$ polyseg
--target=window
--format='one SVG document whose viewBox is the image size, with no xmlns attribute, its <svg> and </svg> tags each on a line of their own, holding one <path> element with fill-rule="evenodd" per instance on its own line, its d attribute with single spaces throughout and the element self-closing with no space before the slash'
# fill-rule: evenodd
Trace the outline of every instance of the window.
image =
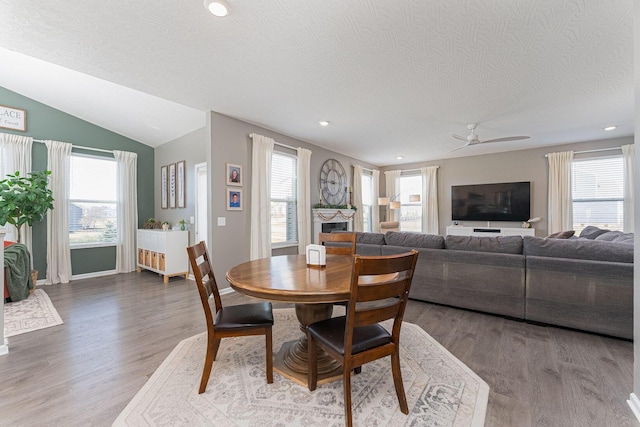
<svg viewBox="0 0 640 427">
<path fill-rule="evenodd" d="M 407 175 L 400 177 L 400 196 L 399 198 L 401 203 L 400 216 L 400 230 L 410 232 L 422 232 L 422 207 L 421 202 L 410 202 L 410 195 L 420 195 L 420 199 L 422 200 L 422 175 Z"/>
<path fill-rule="evenodd" d="M 70 160 L 69 228 L 70 244 L 76 246 L 98 246 L 106 244 L 112 244 L 116 242 L 117 219 L 116 163 L 114 159 L 72 153 Z"/>
<path fill-rule="evenodd" d="M 273 246 L 284 246 L 297 244 L 298 238 L 297 215 L 297 157 L 281 153 L 274 152 L 272 156 L 271 185 L 271 242 Z"/>
<path fill-rule="evenodd" d="M 374 228 L 372 222 L 373 189 L 373 178 L 371 174 L 363 173 L 362 178 L 362 203 L 363 227 L 363 231 L 367 232 L 371 232 Z"/>
<path fill-rule="evenodd" d="M 621 156 L 594 159 L 574 160 L 572 166 L 573 225 L 577 235 L 586 227 L 591 225 L 612 230 L 623 230 L 624 216 L 624 177 L 623 160 Z"/>
</svg>

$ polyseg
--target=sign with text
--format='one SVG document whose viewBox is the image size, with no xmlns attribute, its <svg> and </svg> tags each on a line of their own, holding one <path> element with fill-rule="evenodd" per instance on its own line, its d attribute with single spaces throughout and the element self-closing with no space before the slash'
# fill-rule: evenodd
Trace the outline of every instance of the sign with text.
<svg viewBox="0 0 640 427">
<path fill-rule="evenodd" d="M 0 128 L 1 128 L 26 132 L 26 111 L 21 109 L 14 108 L 0 105 Z"/>
</svg>

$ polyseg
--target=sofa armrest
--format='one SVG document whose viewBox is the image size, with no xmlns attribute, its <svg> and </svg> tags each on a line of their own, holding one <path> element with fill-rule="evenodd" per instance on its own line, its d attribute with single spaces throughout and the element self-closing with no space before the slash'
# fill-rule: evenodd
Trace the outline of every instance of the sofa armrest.
<svg viewBox="0 0 640 427">
<path fill-rule="evenodd" d="M 539 322 L 562 326 L 629 339 L 633 339 L 633 264 L 612 262 L 527 256 L 526 299 L 526 319 Z"/>
</svg>

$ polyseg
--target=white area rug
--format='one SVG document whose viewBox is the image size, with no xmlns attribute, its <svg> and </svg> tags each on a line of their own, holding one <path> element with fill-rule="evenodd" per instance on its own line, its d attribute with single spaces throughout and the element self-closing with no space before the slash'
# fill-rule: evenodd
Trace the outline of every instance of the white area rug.
<svg viewBox="0 0 640 427">
<path fill-rule="evenodd" d="M 206 333 L 182 340 L 114 422 L 113 426 L 273 426 L 319 426 L 323 427 L 344 426 L 343 389 L 341 380 L 320 386 L 313 392 L 274 372 L 274 384 L 267 384 L 264 363 L 264 337 L 224 338 L 205 393 L 201 395 L 197 393 L 206 351 Z M 415 324 L 404 323 L 401 335 L 401 364 L 404 384 L 410 411 L 408 416 L 400 412 L 394 388 L 389 357 L 364 365 L 361 374 L 352 376 L 353 421 L 355 426 L 483 426 L 490 388 L 484 381 Z M 293 308 L 274 310 L 273 348 L 276 353 L 282 343 L 299 337 L 300 333 Z"/>
<path fill-rule="evenodd" d="M 4 304 L 4 336 L 9 337 L 62 324 L 63 322 L 50 300 L 47 294 L 41 289 L 35 289 L 34 293 L 30 294 L 28 298 L 17 302 Z"/>
</svg>

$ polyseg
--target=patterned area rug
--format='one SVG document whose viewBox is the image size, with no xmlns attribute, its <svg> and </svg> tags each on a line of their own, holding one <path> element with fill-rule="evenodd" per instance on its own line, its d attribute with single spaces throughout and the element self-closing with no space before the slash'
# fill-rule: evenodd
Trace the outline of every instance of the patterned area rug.
<svg viewBox="0 0 640 427">
<path fill-rule="evenodd" d="M 41 289 L 35 289 L 34 293 L 30 294 L 28 298 L 17 302 L 4 304 L 4 333 L 5 337 L 9 337 L 33 331 L 63 324 L 63 322 L 50 300 L 47 294 Z"/>
<path fill-rule="evenodd" d="M 344 425 L 343 389 L 341 380 L 321 385 L 313 392 L 274 372 L 274 384 L 267 384 L 264 363 L 264 337 L 223 338 L 205 394 L 198 395 L 197 391 L 203 367 L 206 348 L 206 333 L 182 340 L 114 422 L 113 426 L 312 426 L 331 427 Z M 401 368 L 410 412 L 408 416 L 400 412 L 394 388 L 389 357 L 363 365 L 361 374 L 352 376 L 353 421 L 355 426 L 483 426 L 489 393 L 488 385 L 419 327 L 405 322 L 401 334 Z M 296 339 L 300 334 L 293 308 L 274 310 L 273 346 L 275 353 L 284 342 Z"/>
</svg>

